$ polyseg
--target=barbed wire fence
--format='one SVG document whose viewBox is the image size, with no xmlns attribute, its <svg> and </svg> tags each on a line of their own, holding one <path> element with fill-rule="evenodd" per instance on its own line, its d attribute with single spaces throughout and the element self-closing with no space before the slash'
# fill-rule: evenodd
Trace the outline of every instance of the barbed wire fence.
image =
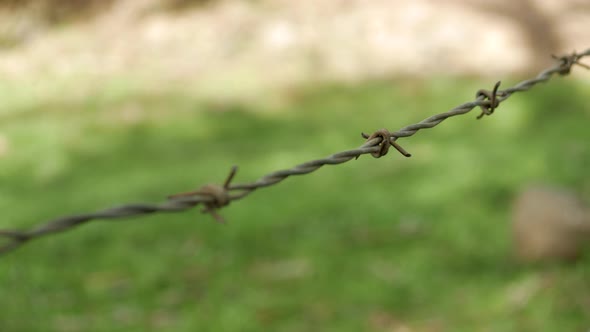
<svg viewBox="0 0 590 332">
<path fill-rule="evenodd" d="M 590 55 L 590 48 L 584 52 L 552 57 L 557 61 L 556 65 L 541 72 L 534 78 L 523 81 L 510 88 L 499 90 L 500 82 L 496 83 L 492 90 L 481 90 L 477 91 L 475 100 L 460 105 L 446 112 L 429 117 L 415 124 L 409 125 L 391 133 L 386 129 L 380 129 L 369 135 L 360 133 L 366 141 L 358 148 L 337 153 L 324 158 L 302 163 L 291 168 L 270 173 L 253 182 L 238 184 L 231 183 L 237 171 L 237 166 L 233 167 L 223 185 L 207 184 L 197 190 L 168 196 L 165 202 L 158 204 L 141 203 L 123 205 L 90 213 L 62 217 L 51 220 L 29 230 L 0 230 L 0 238 L 9 241 L 0 247 L 0 255 L 7 253 L 35 239 L 48 235 L 65 231 L 94 220 L 120 220 L 131 217 L 166 212 L 181 212 L 202 204 L 204 213 L 210 213 L 219 223 L 225 220 L 216 212 L 233 201 L 241 199 L 258 189 L 274 185 L 291 176 L 308 174 L 325 165 L 337 165 L 356 159 L 365 154 L 370 154 L 377 159 L 386 155 L 392 146 L 405 157 L 412 156 L 396 141 L 400 138 L 412 136 L 422 129 L 433 128 L 448 118 L 468 113 L 478 106 L 481 112 L 476 119 L 491 115 L 501 103 L 517 92 L 528 91 L 537 84 L 548 81 L 557 74 L 562 76 L 569 74 L 574 65 L 578 65 L 586 69 L 590 69 L 588 65 L 581 63 L 580 59 Z"/>
</svg>

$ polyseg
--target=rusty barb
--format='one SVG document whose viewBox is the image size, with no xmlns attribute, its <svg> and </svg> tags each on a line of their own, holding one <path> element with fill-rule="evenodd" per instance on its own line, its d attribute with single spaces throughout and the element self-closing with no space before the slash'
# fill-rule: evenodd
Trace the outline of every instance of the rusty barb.
<svg viewBox="0 0 590 332">
<path fill-rule="evenodd" d="M 579 61 L 582 57 L 588 55 L 588 51 L 578 54 L 575 50 L 572 54 L 568 55 L 560 56 L 552 55 L 552 58 L 560 61 L 560 69 L 558 73 L 561 75 L 565 75 L 569 74 L 573 65 L 578 65 L 586 69 L 590 69 L 590 66 L 587 65 L 580 62 Z"/>
<path fill-rule="evenodd" d="M 541 72 L 534 78 L 523 81 L 510 88 L 499 90 L 500 82 L 496 83 L 491 91 L 482 89 L 476 92 L 476 100 L 459 105 L 446 112 L 429 117 L 417 123 L 402 128 L 395 132 L 390 132 L 386 129 L 380 129 L 369 135 L 362 133 L 362 137 L 366 140 L 363 145 L 355 149 L 339 152 L 322 159 L 314 160 L 297 165 L 289 169 L 281 170 L 268 174 L 251 183 L 231 184 L 238 167 L 233 167 L 223 185 L 207 184 L 194 191 L 185 192 L 168 196 L 167 200 L 159 204 L 128 204 L 91 213 L 56 218 L 29 230 L 0 230 L 0 240 L 5 240 L 4 244 L 0 243 L 0 254 L 6 253 L 23 245 L 31 240 L 47 235 L 62 232 L 93 220 L 104 219 L 108 220 L 147 215 L 152 213 L 179 212 L 190 209 L 199 204 L 204 206 L 202 212 L 210 214 L 219 222 L 224 222 L 223 218 L 218 214 L 218 210 L 226 206 L 232 201 L 243 198 L 258 189 L 277 184 L 290 176 L 308 174 L 325 165 L 335 165 L 350 161 L 368 153 L 377 159 L 387 154 L 391 146 L 407 158 L 411 155 L 397 143 L 398 139 L 411 136 L 423 129 L 433 128 L 448 118 L 468 113 L 477 106 L 482 110 L 477 119 L 493 114 L 500 104 L 514 93 L 528 90 L 537 84 L 548 81 L 556 74 L 568 75 L 575 64 L 589 70 L 590 66 L 579 62 L 584 57 L 590 55 L 590 48 L 584 52 L 552 57 L 559 62 L 558 64 Z"/>
<path fill-rule="evenodd" d="M 195 191 L 185 192 L 168 196 L 168 199 L 174 199 L 184 197 L 202 197 L 208 200 L 203 202 L 204 206 L 201 212 L 211 214 L 218 222 L 223 223 L 225 222 L 222 216 L 217 213 L 217 210 L 229 204 L 231 201 L 229 194 L 229 187 L 237 171 L 237 166 L 233 166 L 226 180 L 222 186 L 215 184 L 207 184 Z"/>
<path fill-rule="evenodd" d="M 476 94 L 476 98 L 482 98 L 484 102 L 480 107 L 482 112 L 478 115 L 476 119 L 481 119 L 485 115 L 490 116 L 493 112 L 499 105 L 501 101 L 497 98 L 505 95 L 503 92 L 498 93 L 498 89 L 502 81 L 498 81 L 495 85 L 492 91 L 482 89 L 478 90 Z"/>
<path fill-rule="evenodd" d="M 361 136 L 366 139 L 370 142 L 374 139 L 378 138 L 379 139 L 374 146 L 379 146 L 379 150 L 371 153 L 372 157 L 379 158 L 387 154 L 390 146 L 392 146 L 405 157 L 411 157 L 411 155 L 396 142 L 397 137 L 393 136 L 387 129 L 381 129 L 374 132 L 371 136 L 361 132 Z"/>
</svg>

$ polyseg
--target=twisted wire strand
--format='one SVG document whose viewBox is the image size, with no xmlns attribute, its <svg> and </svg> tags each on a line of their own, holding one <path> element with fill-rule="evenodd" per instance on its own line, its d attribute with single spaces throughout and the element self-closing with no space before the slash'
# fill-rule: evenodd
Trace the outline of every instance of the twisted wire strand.
<svg viewBox="0 0 590 332">
<path fill-rule="evenodd" d="M 232 201 L 241 199 L 247 196 L 257 189 L 274 185 L 291 176 L 308 174 L 315 171 L 325 165 L 335 165 L 344 163 L 357 158 L 365 154 L 378 154 L 382 150 L 383 138 L 377 137 L 369 139 L 358 148 L 333 154 L 325 158 L 309 161 L 295 166 L 289 169 L 279 170 L 263 176 L 254 182 L 238 184 L 230 184 L 231 179 L 235 173 L 235 168 L 223 187 L 219 187 L 224 193 L 228 193 L 223 204 L 219 204 L 219 198 L 207 192 L 201 191 L 196 191 L 187 195 L 171 195 L 167 201 L 157 204 L 127 204 L 91 213 L 67 216 L 51 220 L 29 230 L 22 231 L 14 230 L 0 230 L 0 237 L 9 241 L 0 247 L 0 255 L 11 251 L 34 239 L 44 236 L 65 231 L 93 220 L 117 220 L 156 213 L 182 212 L 201 204 L 206 206 L 205 212 L 211 213 L 215 217 L 215 210 L 228 204 Z M 535 78 L 523 81 L 507 89 L 494 91 L 493 100 L 487 100 L 486 96 L 478 92 L 477 97 L 473 101 L 462 104 L 446 112 L 431 116 L 415 124 L 409 125 L 389 134 L 389 144 L 396 144 L 397 138 L 404 138 L 412 136 L 422 129 L 433 128 L 448 118 L 468 113 L 476 107 L 481 107 L 484 115 L 490 115 L 494 108 L 517 92 L 527 91 L 536 85 L 549 80 L 556 74 L 568 75 L 573 65 L 578 65 L 588 69 L 588 66 L 579 62 L 582 57 L 590 55 L 590 49 L 583 52 L 554 58 L 558 60 L 558 64 L 539 73 Z M 491 112 L 486 112 L 486 108 Z"/>
</svg>

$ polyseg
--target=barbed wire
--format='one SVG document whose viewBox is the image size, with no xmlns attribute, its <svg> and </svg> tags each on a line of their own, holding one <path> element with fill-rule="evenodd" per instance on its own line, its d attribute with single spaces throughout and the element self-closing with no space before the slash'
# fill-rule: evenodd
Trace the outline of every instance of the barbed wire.
<svg viewBox="0 0 590 332">
<path fill-rule="evenodd" d="M 537 84 L 548 81 L 556 74 L 567 75 L 575 64 L 590 70 L 590 66 L 583 64 L 578 60 L 590 54 L 590 48 L 584 52 L 552 57 L 558 61 L 556 65 L 539 73 L 535 78 L 523 81 L 510 88 L 499 90 L 500 82 L 497 82 L 492 90 L 481 90 L 477 91 L 475 100 L 460 105 L 446 112 L 429 117 L 415 124 L 409 125 L 392 133 L 385 129 L 379 130 L 370 135 L 360 133 L 366 141 L 358 148 L 337 153 L 324 158 L 302 163 L 291 168 L 270 173 L 253 182 L 240 184 L 231 184 L 238 167 L 233 167 L 223 185 L 208 184 L 195 191 L 181 193 L 168 196 L 168 200 L 159 204 L 127 204 L 91 213 L 60 217 L 26 231 L 10 230 L 0 230 L 0 237 L 10 241 L 0 247 L 0 255 L 11 251 L 34 239 L 44 236 L 65 231 L 93 220 L 113 220 L 156 213 L 179 212 L 190 209 L 200 204 L 204 205 L 203 212 L 211 214 L 218 222 L 225 221 L 216 211 L 226 206 L 231 202 L 246 197 L 257 189 L 274 185 L 291 176 L 308 174 L 325 165 L 336 165 L 356 159 L 365 154 L 370 154 L 377 159 L 387 154 L 391 146 L 407 158 L 411 156 L 396 140 L 412 136 L 422 129 L 433 128 L 448 118 L 468 113 L 476 107 L 480 108 L 481 112 L 476 119 L 491 115 L 498 106 L 516 92 L 527 91 Z"/>
</svg>

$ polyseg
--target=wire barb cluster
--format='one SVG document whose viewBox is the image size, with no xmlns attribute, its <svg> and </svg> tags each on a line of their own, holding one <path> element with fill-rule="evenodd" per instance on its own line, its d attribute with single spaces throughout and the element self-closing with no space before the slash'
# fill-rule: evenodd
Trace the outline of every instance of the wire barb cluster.
<svg viewBox="0 0 590 332">
<path fill-rule="evenodd" d="M 481 119 L 485 115 L 492 115 L 494 110 L 499 106 L 499 100 L 496 98 L 500 95 L 502 97 L 503 93 L 498 94 L 498 89 L 502 81 L 498 81 L 495 85 L 492 91 L 481 89 L 476 93 L 476 98 L 483 97 L 489 103 L 480 105 L 481 112 L 477 119 Z"/>
<path fill-rule="evenodd" d="M 557 60 L 558 64 L 539 73 L 535 78 L 523 81 L 510 88 L 499 90 L 500 82 L 496 83 L 492 91 L 482 89 L 477 91 L 475 100 L 460 105 L 446 112 L 429 117 L 418 123 L 404 127 L 395 132 L 390 132 L 386 129 L 377 130 L 371 135 L 361 133 L 366 142 L 358 148 L 337 153 L 322 159 L 314 160 L 297 165 L 290 169 L 280 170 L 266 175 L 253 182 L 240 184 L 231 184 L 238 167 L 233 167 L 223 185 L 211 184 L 205 185 L 194 191 L 185 192 L 168 196 L 168 200 L 159 204 L 128 204 L 92 213 L 62 217 L 47 222 L 29 230 L 22 231 L 12 230 L 0 230 L 0 237 L 8 242 L 0 246 L 0 255 L 9 252 L 36 238 L 65 231 L 93 220 L 103 219 L 112 220 L 157 213 L 186 211 L 199 204 L 204 206 L 202 212 L 210 214 L 220 223 L 225 220 L 216 212 L 231 202 L 245 197 L 257 189 L 267 187 L 278 183 L 290 176 L 308 174 L 325 165 L 336 165 L 355 159 L 365 154 L 370 154 L 377 159 L 387 154 L 391 146 L 406 157 L 412 156 L 397 143 L 398 139 L 412 136 L 420 130 L 434 127 L 451 117 L 468 113 L 477 106 L 482 110 L 476 119 L 491 115 L 498 106 L 515 92 L 527 91 L 537 84 L 548 81 L 554 74 L 568 75 L 575 64 L 589 70 L 590 66 L 579 62 L 583 57 L 590 55 L 590 48 L 584 52 L 552 57 Z"/>
<path fill-rule="evenodd" d="M 203 203 L 205 207 L 201 212 L 210 214 L 219 222 L 223 223 L 226 221 L 215 211 L 229 204 L 231 201 L 228 190 L 231 182 L 233 179 L 237 171 L 237 166 L 233 166 L 223 186 L 220 186 L 216 184 L 208 184 L 195 191 L 185 192 L 168 196 L 169 199 L 176 199 L 181 197 L 202 196 L 210 199 L 211 200 Z"/>
<path fill-rule="evenodd" d="M 372 157 L 379 158 L 387 154 L 390 146 L 392 146 L 405 157 L 411 157 L 411 154 L 409 153 L 397 143 L 391 133 L 386 129 L 380 129 L 370 135 L 364 134 L 366 133 L 361 133 L 361 136 L 369 141 L 371 141 L 376 138 L 381 140 L 377 143 L 380 148 L 378 151 L 371 153 Z"/>
<path fill-rule="evenodd" d="M 578 65 L 586 69 L 590 69 L 590 66 L 584 64 L 579 61 L 584 56 L 588 55 L 588 49 L 582 53 L 578 53 L 575 51 L 569 55 L 560 56 L 552 55 L 552 59 L 553 58 L 560 61 L 560 66 L 559 75 L 565 75 L 569 74 L 573 65 Z"/>
</svg>

